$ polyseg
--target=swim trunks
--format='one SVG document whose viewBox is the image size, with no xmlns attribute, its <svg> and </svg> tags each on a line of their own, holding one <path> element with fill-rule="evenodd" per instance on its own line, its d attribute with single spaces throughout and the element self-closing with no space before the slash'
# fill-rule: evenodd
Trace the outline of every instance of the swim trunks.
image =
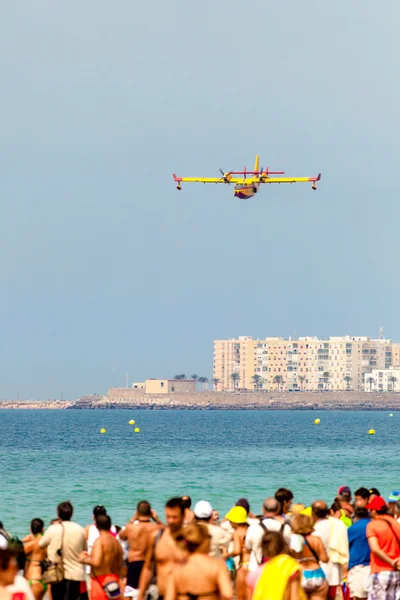
<svg viewBox="0 0 400 600">
<path fill-rule="evenodd" d="M 128 562 L 127 581 L 127 586 L 135 589 L 139 589 L 139 582 L 144 563 L 144 561 L 134 561 L 132 562 Z"/>
</svg>

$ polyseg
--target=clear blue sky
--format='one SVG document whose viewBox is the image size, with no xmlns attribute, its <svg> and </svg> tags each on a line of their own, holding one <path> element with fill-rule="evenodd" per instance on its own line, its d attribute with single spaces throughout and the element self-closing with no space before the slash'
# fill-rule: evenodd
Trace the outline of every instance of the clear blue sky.
<svg viewBox="0 0 400 600">
<path fill-rule="evenodd" d="M 130 380 L 192 372 L 212 376 L 212 339 L 248 334 L 260 338 L 269 335 L 377 335 L 381 325 L 387 336 L 400 341 L 399 296 L 399 111 L 400 101 L 398 35 L 400 7 L 396 0 L 379 5 L 371 0 L 340 0 L 328 3 L 317 0 L 165 2 L 85 0 L 18 2 L 8 0 L 0 6 L 1 135 L 0 156 L 1 232 L 1 398 L 76 397 L 124 384 L 126 371 Z M 187 185 L 177 193 L 170 174 L 215 176 L 220 166 L 226 170 L 252 166 L 257 152 L 263 163 L 296 176 L 324 174 L 317 193 L 307 185 L 268 187 L 248 203 L 234 199 L 231 187 Z"/>
</svg>

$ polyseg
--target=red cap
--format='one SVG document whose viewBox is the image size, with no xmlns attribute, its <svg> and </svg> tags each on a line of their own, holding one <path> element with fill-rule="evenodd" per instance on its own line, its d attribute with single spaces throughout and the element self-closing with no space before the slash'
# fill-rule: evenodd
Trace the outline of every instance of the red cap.
<svg viewBox="0 0 400 600">
<path fill-rule="evenodd" d="M 376 496 L 366 507 L 367 509 L 372 510 L 379 510 L 387 506 L 386 502 L 385 501 L 382 497 L 378 496 Z"/>
</svg>

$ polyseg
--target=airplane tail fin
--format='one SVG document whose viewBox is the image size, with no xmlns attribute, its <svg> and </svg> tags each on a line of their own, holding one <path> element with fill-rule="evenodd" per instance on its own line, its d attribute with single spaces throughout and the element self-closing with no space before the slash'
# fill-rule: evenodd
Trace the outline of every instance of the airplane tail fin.
<svg viewBox="0 0 400 600">
<path fill-rule="evenodd" d="M 254 167 L 254 172 L 259 172 L 259 155 L 256 155 L 256 157 Z"/>
</svg>

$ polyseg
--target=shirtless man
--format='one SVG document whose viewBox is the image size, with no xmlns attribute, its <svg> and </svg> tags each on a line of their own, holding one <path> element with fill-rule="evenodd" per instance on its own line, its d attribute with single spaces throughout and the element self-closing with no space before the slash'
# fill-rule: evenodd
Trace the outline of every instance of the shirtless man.
<svg viewBox="0 0 400 600">
<path fill-rule="evenodd" d="M 166 592 L 167 583 L 168 577 L 175 565 L 183 563 L 188 555 L 176 544 L 173 536 L 180 530 L 184 522 L 184 516 L 185 510 L 181 498 L 172 498 L 166 503 L 165 512 L 167 526 L 164 530 L 151 533 L 152 542 L 149 546 L 145 558 L 145 562 L 140 579 L 140 583 L 139 600 L 143 600 L 146 591 L 151 581 L 153 574 L 153 565 L 154 563 L 157 576 L 157 583 L 159 596 L 159 600 L 162 600 Z"/>
<path fill-rule="evenodd" d="M 192 500 L 190 496 L 186 495 L 185 495 L 181 497 L 181 500 L 183 504 L 184 510 L 184 525 L 186 525 L 190 523 L 195 522 L 194 512 L 191 510 Z"/>
<path fill-rule="evenodd" d="M 48 588 L 47 584 L 43 583 L 42 578 L 42 569 L 40 563 L 47 557 L 47 550 L 39 548 L 39 541 L 43 535 L 44 523 L 41 519 L 33 519 L 31 522 L 31 534 L 27 536 L 22 540 L 24 545 L 24 550 L 27 557 L 24 576 L 28 581 L 36 600 L 42 600 Z"/>
<path fill-rule="evenodd" d="M 99 536 L 94 542 L 91 555 L 86 552 L 81 553 L 79 559 L 82 563 L 90 566 L 92 583 L 90 596 L 92 600 L 107 600 L 107 596 L 103 588 L 108 585 L 116 590 L 119 588 L 119 583 L 123 562 L 121 545 L 110 532 L 111 526 L 111 518 L 107 515 L 101 514 L 96 517 L 96 525 L 99 532 Z"/>
<path fill-rule="evenodd" d="M 129 548 L 128 555 L 128 563 L 127 582 L 124 593 L 125 598 L 137 598 L 139 591 L 139 582 L 147 551 L 152 545 L 154 539 L 152 535 L 155 531 L 159 531 L 161 524 L 156 514 L 151 508 L 150 504 L 146 501 L 142 501 L 138 503 L 135 515 L 126 526 L 119 534 L 119 538 L 123 541 L 128 541 Z"/>
</svg>

